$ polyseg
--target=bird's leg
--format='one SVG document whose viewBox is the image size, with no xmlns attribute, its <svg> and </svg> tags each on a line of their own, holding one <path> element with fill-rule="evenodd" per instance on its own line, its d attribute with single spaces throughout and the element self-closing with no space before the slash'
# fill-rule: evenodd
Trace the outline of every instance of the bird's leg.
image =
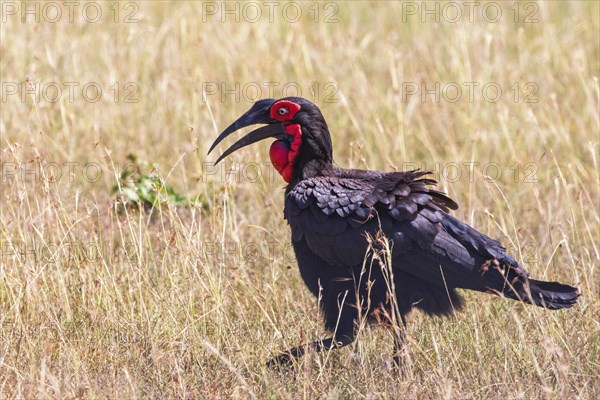
<svg viewBox="0 0 600 400">
<path fill-rule="evenodd" d="M 267 362 L 267 367 L 272 368 L 279 366 L 293 366 L 293 361 L 303 356 L 309 348 L 316 352 L 327 351 L 343 347 L 352 343 L 355 338 L 355 334 L 350 335 L 346 334 L 344 335 L 338 335 L 335 337 L 323 339 L 301 346 L 295 347 L 285 352 L 280 354 Z"/>
<path fill-rule="evenodd" d="M 402 326 L 394 327 L 394 333 L 393 331 L 394 341 L 393 358 L 395 368 L 400 368 L 402 366 L 401 359 L 406 357 L 407 353 L 406 340 L 406 332 L 407 324 L 405 315 L 402 314 L 401 317 L 402 322 Z"/>
</svg>

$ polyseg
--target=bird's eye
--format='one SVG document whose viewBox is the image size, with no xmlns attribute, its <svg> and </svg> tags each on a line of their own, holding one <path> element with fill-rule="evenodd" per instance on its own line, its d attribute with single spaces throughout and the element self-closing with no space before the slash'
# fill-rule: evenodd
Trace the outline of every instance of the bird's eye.
<svg viewBox="0 0 600 400">
<path fill-rule="evenodd" d="M 286 107 L 283 107 L 279 108 L 277 112 L 279 113 L 277 114 L 284 116 L 282 115 L 286 115 L 289 111 Z"/>
</svg>

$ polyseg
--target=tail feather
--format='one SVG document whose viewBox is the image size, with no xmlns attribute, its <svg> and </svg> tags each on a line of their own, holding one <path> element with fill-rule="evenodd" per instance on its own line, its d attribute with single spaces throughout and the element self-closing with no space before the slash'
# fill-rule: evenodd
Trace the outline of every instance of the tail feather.
<svg viewBox="0 0 600 400">
<path fill-rule="evenodd" d="M 550 282 L 528 279 L 526 283 L 517 287 L 504 292 L 505 296 L 511 298 L 524 301 L 527 303 L 550 309 L 559 309 L 572 307 L 577 301 L 580 295 L 579 290 L 574 287 L 556 282 Z"/>
</svg>

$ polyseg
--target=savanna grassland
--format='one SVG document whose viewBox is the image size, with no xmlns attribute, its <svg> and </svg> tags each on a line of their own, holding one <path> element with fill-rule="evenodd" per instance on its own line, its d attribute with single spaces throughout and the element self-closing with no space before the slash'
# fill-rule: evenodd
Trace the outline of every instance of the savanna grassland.
<svg viewBox="0 0 600 400">
<path fill-rule="evenodd" d="M 0 124 L 1 198 L 0 215 L 0 398 L 47 399 L 226 398 L 597 399 L 600 395 L 599 31 L 599 2 L 591 1 L 494 2 L 470 6 L 463 3 L 339 2 L 281 4 L 201 2 L 92 2 L 56 3 L 3 1 L 0 45 L 2 93 Z M 269 164 L 267 142 L 239 151 L 216 168 L 211 165 L 225 145 L 209 156 L 205 155 L 215 136 L 259 98 L 299 94 L 318 103 L 332 131 L 335 163 L 345 167 L 396 170 L 418 167 L 433 170 L 441 188 L 461 205 L 454 214 L 505 245 L 535 278 L 577 285 L 583 294 L 576 308 L 553 312 L 480 293 L 464 292 L 466 309 L 451 318 L 427 318 L 418 311 L 410 315 L 408 328 L 410 361 L 403 377 L 391 367 L 392 335 L 381 327 L 361 329 L 356 343 L 335 353 L 307 355 L 293 372 L 270 371 L 263 362 L 284 349 L 325 336 L 315 300 L 300 279 L 282 213 L 284 183 Z M 152 198 L 157 187 L 169 188 L 169 194 Z M 116 199 L 130 198 L 126 207 Z"/>
</svg>

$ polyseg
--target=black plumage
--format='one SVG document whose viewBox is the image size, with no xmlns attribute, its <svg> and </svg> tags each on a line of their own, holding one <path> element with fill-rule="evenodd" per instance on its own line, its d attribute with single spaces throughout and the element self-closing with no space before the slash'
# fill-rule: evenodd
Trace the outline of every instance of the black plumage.
<svg viewBox="0 0 600 400">
<path fill-rule="evenodd" d="M 292 123 L 301 127 L 301 148 L 291 161 L 293 169 L 285 194 L 284 216 L 291 229 L 291 238 L 302 278 L 311 292 L 319 297 L 327 329 L 333 332 L 333 337 L 289 350 L 271 361 L 270 365 L 286 363 L 304 354 L 309 346 L 318 351 L 347 345 L 355 339 L 357 321 L 362 314 L 369 320 L 380 322 L 392 319 L 395 312 L 405 324 L 407 314 L 415 307 L 431 315 L 448 315 L 464 305 L 456 289 L 466 289 L 492 293 L 550 309 L 568 308 L 576 303 L 579 293 L 576 288 L 555 282 L 546 282 L 530 279 L 528 273 L 509 255 L 501 244 L 448 214 L 459 206 L 446 195 L 434 189 L 435 182 L 425 171 L 387 172 L 342 169 L 333 165 L 330 134 L 320 110 L 313 103 L 301 98 L 288 98 L 280 100 L 262 100 L 220 136 L 213 147 L 232 131 L 254 123 L 266 123 L 272 126 L 267 135 L 260 129 L 249 134 L 242 145 L 235 144 L 227 153 L 266 137 L 273 137 L 287 146 L 293 139 L 288 128 Z M 289 111 L 290 106 L 299 109 L 290 117 L 277 117 L 282 107 Z M 387 245 L 388 253 L 382 252 Z"/>
</svg>

